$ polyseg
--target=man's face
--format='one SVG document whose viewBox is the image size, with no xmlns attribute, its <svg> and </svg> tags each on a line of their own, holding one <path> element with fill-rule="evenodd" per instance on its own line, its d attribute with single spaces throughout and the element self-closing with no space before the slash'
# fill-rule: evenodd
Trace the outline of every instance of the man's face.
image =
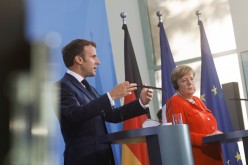
<svg viewBox="0 0 248 165">
<path fill-rule="evenodd" d="M 96 75 L 97 66 L 100 64 L 100 60 L 97 57 L 96 50 L 94 46 L 90 45 L 89 46 L 85 46 L 84 49 L 84 56 L 83 61 L 81 66 L 81 70 L 83 77 L 92 77 Z"/>
</svg>

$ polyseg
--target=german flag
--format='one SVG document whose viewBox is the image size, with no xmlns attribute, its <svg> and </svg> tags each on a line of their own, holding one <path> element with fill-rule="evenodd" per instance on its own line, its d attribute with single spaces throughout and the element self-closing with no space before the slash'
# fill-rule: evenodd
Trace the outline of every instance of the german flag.
<svg viewBox="0 0 248 165">
<path fill-rule="evenodd" d="M 124 48 L 125 76 L 125 80 L 131 82 L 129 83 L 133 83 L 142 84 L 142 82 L 137 63 L 135 56 L 134 50 L 132 44 L 128 29 L 126 24 L 123 24 L 122 30 L 123 28 L 124 32 Z M 122 165 L 149 165 L 149 159 L 148 155 L 147 144 L 145 143 L 141 143 L 139 144 L 123 144 L 122 147 Z M 138 117 L 137 117 L 124 121 L 123 126 L 123 130 L 128 130 L 141 128 L 142 127 L 142 123 L 147 119 L 147 115 L 143 115 Z M 132 92 L 132 94 L 125 97 L 124 100 L 124 104 L 126 104 L 138 98 L 140 94 L 141 90 L 139 87 L 135 92 Z"/>
</svg>

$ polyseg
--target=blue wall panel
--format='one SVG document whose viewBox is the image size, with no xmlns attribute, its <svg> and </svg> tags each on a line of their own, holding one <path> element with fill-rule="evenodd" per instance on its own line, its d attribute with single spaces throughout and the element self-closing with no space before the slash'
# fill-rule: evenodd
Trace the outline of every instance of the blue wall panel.
<svg viewBox="0 0 248 165">
<path fill-rule="evenodd" d="M 26 0 L 27 13 L 26 14 L 27 21 L 26 22 L 27 26 L 26 37 L 32 42 L 37 42 L 46 43 L 49 48 L 50 62 L 52 76 L 52 81 L 56 81 L 62 77 L 66 71 L 62 60 L 61 49 L 72 40 L 78 38 L 82 38 L 92 40 L 97 43 L 97 54 L 102 64 L 98 68 L 96 77 L 88 79 L 97 89 L 100 93 L 104 93 L 112 89 L 117 83 L 113 61 L 113 57 L 106 12 L 105 4 L 105 0 L 30 0 Z M 58 161 L 58 164 L 63 164 L 63 156 L 64 144 L 57 119 L 55 119 L 56 130 L 55 131 L 55 135 L 51 136 L 51 150 Z M 121 145 L 113 145 L 116 160 L 116 164 L 121 164 Z M 122 124 L 112 124 L 106 123 L 109 131 L 112 132 L 120 131 L 122 128 Z M 120 106 L 120 102 L 116 102 L 116 106 Z M 52 116 L 56 117 L 51 109 Z"/>
</svg>

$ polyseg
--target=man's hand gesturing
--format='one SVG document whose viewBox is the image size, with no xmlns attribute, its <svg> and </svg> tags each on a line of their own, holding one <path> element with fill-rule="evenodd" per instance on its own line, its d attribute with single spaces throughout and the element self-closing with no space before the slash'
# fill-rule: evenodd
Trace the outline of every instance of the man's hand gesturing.
<svg viewBox="0 0 248 165">
<path fill-rule="evenodd" d="M 151 101 L 153 97 L 153 89 L 147 88 L 143 88 L 140 94 L 140 99 L 143 105 L 145 105 L 149 104 L 150 100 Z"/>
<path fill-rule="evenodd" d="M 116 87 L 109 92 L 110 95 L 113 100 L 119 99 L 131 94 L 131 92 L 137 89 L 136 85 L 137 87 L 137 84 L 135 83 L 130 83 L 127 81 L 126 81 L 122 83 L 117 85 Z"/>
</svg>

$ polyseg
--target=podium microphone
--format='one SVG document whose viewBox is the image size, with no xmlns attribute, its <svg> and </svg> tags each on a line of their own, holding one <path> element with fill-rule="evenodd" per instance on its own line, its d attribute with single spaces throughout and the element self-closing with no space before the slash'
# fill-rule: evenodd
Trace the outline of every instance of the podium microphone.
<svg viewBox="0 0 248 165">
<path fill-rule="evenodd" d="M 162 88 L 154 87 L 154 86 L 140 85 L 135 86 L 137 87 L 146 88 L 157 89 L 162 91 L 163 92 L 164 92 Z"/>
<path fill-rule="evenodd" d="M 174 112 L 174 108 L 172 104 L 171 97 L 171 96 L 167 90 L 165 89 L 152 86 L 142 85 L 138 85 L 135 87 L 145 88 L 156 89 L 161 91 L 164 97 L 165 98 L 166 98 L 165 95 L 165 93 L 167 93 L 170 101 L 170 105 L 172 110 L 172 116 L 173 124 L 175 124 Z"/>
<path fill-rule="evenodd" d="M 240 98 L 232 98 L 228 100 L 233 100 L 244 101 L 248 101 L 248 99 Z"/>
</svg>

